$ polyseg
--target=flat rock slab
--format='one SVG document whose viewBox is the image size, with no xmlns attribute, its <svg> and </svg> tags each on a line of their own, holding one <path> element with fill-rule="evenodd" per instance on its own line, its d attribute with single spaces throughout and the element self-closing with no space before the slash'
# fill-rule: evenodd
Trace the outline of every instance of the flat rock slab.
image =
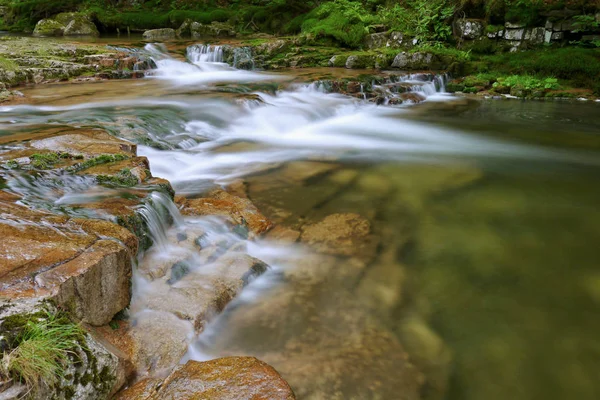
<svg viewBox="0 0 600 400">
<path fill-rule="evenodd" d="M 265 400 L 291 400 L 295 399 L 292 389 L 276 370 L 267 364 L 253 357 L 228 357 L 205 362 L 198 362 L 190 361 L 185 365 L 177 368 L 162 384 L 155 379 L 145 380 L 117 395 L 116 400 L 173 400 L 177 399 L 198 400 L 204 399 L 219 400 L 237 400 L 242 399 Z"/>
</svg>

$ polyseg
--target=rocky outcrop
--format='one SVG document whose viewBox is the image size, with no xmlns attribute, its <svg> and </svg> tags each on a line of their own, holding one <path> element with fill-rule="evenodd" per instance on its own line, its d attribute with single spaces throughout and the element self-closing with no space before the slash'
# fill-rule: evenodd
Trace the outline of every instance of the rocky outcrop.
<svg viewBox="0 0 600 400">
<path fill-rule="evenodd" d="M 111 352 L 83 330 L 79 330 L 74 336 L 78 339 L 71 341 L 69 347 L 65 349 L 69 356 L 64 358 L 61 375 L 51 384 L 46 381 L 39 382 L 37 387 L 28 386 L 14 381 L 4 382 L 0 390 L 0 397 L 8 399 L 16 398 L 39 399 L 55 398 L 60 399 L 68 399 L 73 398 L 85 400 L 108 398 L 122 387 L 129 377 L 123 360 Z M 53 329 L 59 329 L 62 325 L 70 329 L 76 329 L 71 321 L 60 313 L 56 306 L 48 302 L 37 299 L 14 301 L 0 300 L 0 343 L 3 354 L 2 374 L 10 372 L 10 360 L 13 351 L 17 351 L 21 345 L 25 345 L 21 335 L 27 329 L 28 325 L 46 321 L 50 318 L 54 318 Z M 45 353 L 40 348 L 36 356 L 39 360 L 45 358 Z"/>
<path fill-rule="evenodd" d="M 163 28 L 165 29 L 160 29 L 146 30 L 143 34 L 144 39 L 149 40 L 166 40 L 175 39 L 176 35 L 176 30 L 169 28 Z"/>
<path fill-rule="evenodd" d="M 232 25 L 225 23 L 213 21 L 211 24 L 205 24 L 194 22 L 190 24 L 190 31 L 192 38 L 213 37 L 236 37 L 236 32 Z"/>
<path fill-rule="evenodd" d="M 114 400 L 202 399 L 210 399 L 231 400 L 244 399 L 267 400 L 294 400 L 295 396 L 291 388 L 271 366 L 253 357 L 228 357 L 205 362 L 197 362 L 191 361 L 184 365 L 177 368 L 163 381 L 156 379 L 144 380 L 119 394 Z"/>
<path fill-rule="evenodd" d="M 0 90 L 5 90 L 17 86 L 27 84 L 34 84 L 81 79 L 108 79 L 139 78 L 144 76 L 146 71 L 157 66 L 147 57 L 141 54 L 111 49 L 103 46 L 89 45 L 76 45 L 63 42 L 56 42 L 49 39 L 41 40 L 23 37 L 10 37 L 0 42 L 0 52 L 5 60 L 0 67 Z"/>
</svg>

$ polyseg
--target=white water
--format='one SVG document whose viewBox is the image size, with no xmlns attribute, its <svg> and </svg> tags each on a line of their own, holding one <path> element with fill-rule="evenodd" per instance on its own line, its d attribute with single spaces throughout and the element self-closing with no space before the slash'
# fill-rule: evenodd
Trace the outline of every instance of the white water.
<svg viewBox="0 0 600 400">
<path fill-rule="evenodd" d="M 220 83 L 235 83 L 269 81 L 278 80 L 277 76 L 249 71 L 237 70 L 223 62 L 223 49 L 218 46 L 195 45 L 187 49 L 187 62 L 175 59 L 168 54 L 165 48 L 155 44 L 149 44 L 144 48 L 155 60 L 158 69 L 154 72 L 153 77 L 166 80 L 176 85 L 195 86 L 208 86 Z"/>
</svg>

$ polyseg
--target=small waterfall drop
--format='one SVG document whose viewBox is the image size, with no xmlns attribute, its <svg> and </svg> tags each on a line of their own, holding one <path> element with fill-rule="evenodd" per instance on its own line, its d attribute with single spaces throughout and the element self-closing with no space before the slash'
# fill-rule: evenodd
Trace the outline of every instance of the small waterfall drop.
<svg viewBox="0 0 600 400">
<path fill-rule="evenodd" d="M 149 234 L 155 246 L 162 249 L 166 248 L 168 244 L 167 231 L 172 223 L 177 227 L 183 226 L 183 219 L 177 208 L 171 199 L 165 194 L 158 192 L 152 192 L 147 202 L 137 210 L 146 223 Z"/>
<path fill-rule="evenodd" d="M 189 61 L 194 64 L 205 63 L 223 63 L 223 50 L 222 46 L 216 46 L 197 44 L 188 47 L 186 51 L 186 56 Z"/>
</svg>

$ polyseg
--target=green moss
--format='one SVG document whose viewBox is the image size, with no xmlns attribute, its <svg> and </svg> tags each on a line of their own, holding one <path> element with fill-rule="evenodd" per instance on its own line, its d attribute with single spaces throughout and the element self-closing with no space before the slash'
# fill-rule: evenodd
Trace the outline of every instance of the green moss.
<svg viewBox="0 0 600 400">
<path fill-rule="evenodd" d="M 99 184 L 113 186 L 120 186 L 131 187 L 136 185 L 139 183 L 138 178 L 133 175 L 129 169 L 125 168 L 120 171 L 115 175 L 100 175 L 96 176 L 96 180 Z"/>
<path fill-rule="evenodd" d="M 9 71 L 16 71 L 19 67 L 17 63 L 12 60 L 8 59 L 4 57 L 0 56 L 0 69 L 3 69 Z"/>
<path fill-rule="evenodd" d="M 83 156 L 78 155 L 74 155 L 64 152 L 49 152 L 47 153 L 38 153 L 34 154 L 29 157 L 31 161 L 31 166 L 36 169 L 49 169 L 62 160 L 69 159 L 78 159 Z"/>
<path fill-rule="evenodd" d="M 79 172 L 94 166 L 106 164 L 114 162 L 122 161 L 131 157 L 123 154 L 102 154 L 102 155 L 89 159 L 83 162 L 77 164 L 69 168 L 69 172 Z"/>
<path fill-rule="evenodd" d="M 3 168 L 11 170 L 20 168 L 20 164 L 15 160 L 9 160 L 3 164 Z"/>
</svg>

